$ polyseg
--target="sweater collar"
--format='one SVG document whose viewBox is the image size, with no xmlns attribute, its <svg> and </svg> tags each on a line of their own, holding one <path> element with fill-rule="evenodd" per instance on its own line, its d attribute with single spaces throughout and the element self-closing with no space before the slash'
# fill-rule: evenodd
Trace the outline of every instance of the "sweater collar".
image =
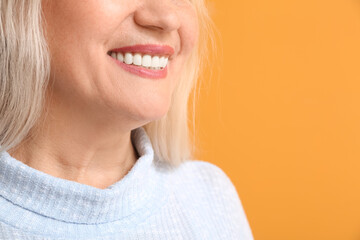
<svg viewBox="0 0 360 240">
<path fill-rule="evenodd" d="M 150 140 L 144 129 L 141 127 L 133 130 L 131 135 L 134 146 L 140 156 L 131 169 L 122 179 L 105 189 L 101 189 L 76 182 L 56 177 L 34 169 L 14 158 L 6 151 L 0 153 L 0 195 L 14 204 L 31 211 L 48 217 L 67 222 L 90 224 L 104 223 L 123 219 L 129 216 L 136 216 L 153 207 L 161 204 L 165 197 L 166 187 L 159 171 L 155 168 L 154 153 Z"/>
</svg>

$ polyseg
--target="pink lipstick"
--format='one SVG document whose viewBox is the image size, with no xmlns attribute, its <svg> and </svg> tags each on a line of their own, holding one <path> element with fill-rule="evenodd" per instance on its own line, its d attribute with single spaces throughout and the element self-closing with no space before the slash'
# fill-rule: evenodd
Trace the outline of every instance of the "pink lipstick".
<svg viewBox="0 0 360 240">
<path fill-rule="evenodd" d="M 167 76 L 168 66 L 168 59 L 172 59 L 174 53 L 174 49 L 167 45 L 157 45 L 150 44 L 146 45 L 139 45 L 127 46 L 110 50 L 108 54 L 117 65 L 121 67 L 125 70 L 129 72 L 144 78 L 157 79 L 164 78 Z"/>
</svg>

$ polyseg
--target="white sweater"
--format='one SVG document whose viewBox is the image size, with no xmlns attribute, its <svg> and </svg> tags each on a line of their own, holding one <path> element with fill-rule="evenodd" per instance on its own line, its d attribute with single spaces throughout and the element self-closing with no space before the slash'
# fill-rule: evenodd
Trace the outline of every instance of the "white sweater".
<svg viewBox="0 0 360 240">
<path fill-rule="evenodd" d="M 150 141 L 143 128 L 139 128 L 133 131 L 133 142 L 140 156 L 133 167 L 124 178 L 105 189 L 100 189 L 72 181 L 55 177 L 30 167 L 5 152 L 0 153 L 0 239 L 12 240 L 69 239 L 145 240 L 149 239 L 154 240 L 252 240 L 253 237 L 236 189 L 226 174 L 216 165 L 204 161 L 194 160 L 187 161 L 176 168 L 171 168 L 158 164 Z"/>
</svg>

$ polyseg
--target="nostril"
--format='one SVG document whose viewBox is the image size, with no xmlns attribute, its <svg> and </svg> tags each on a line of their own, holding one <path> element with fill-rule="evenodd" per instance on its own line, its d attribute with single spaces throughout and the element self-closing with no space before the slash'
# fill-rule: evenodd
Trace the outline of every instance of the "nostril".
<svg viewBox="0 0 360 240">
<path fill-rule="evenodd" d="M 152 25 L 147 25 L 149 26 L 143 26 L 150 29 L 159 30 L 165 30 L 161 27 Z"/>
</svg>

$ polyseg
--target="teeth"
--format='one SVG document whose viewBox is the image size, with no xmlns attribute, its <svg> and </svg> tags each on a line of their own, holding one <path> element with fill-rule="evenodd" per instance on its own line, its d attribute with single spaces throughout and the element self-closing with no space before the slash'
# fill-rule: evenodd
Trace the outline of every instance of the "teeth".
<svg viewBox="0 0 360 240">
<path fill-rule="evenodd" d="M 135 53 L 134 58 L 133 64 L 139 66 L 143 65 L 142 64 L 142 56 L 140 54 L 136 54 Z"/>
<path fill-rule="evenodd" d="M 146 68 L 155 69 L 157 70 L 162 69 L 166 67 L 168 62 L 168 57 L 162 56 L 151 56 L 147 54 L 143 55 L 143 56 L 139 53 L 131 54 L 133 53 L 125 53 L 125 55 L 122 54 L 124 53 L 117 53 L 113 52 L 109 54 L 113 58 L 130 65 L 131 64 L 138 66 L 141 66 Z"/>
<path fill-rule="evenodd" d="M 125 56 L 125 63 L 128 64 L 132 64 L 133 62 L 133 55 L 130 53 L 126 53 Z"/>
<path fill-rule="evenodd" d="M 160 67 L 159 62 L 159 57 L 158 56 L 154 56 L 153 58 L 152 56 L 151 66 L 152 68 L 156 68 Z"/>
<path fill-rule="evenodd" d="M 118 54 L 114 53 L 118 56 L 113 58 L 115 58 L 122 62 L 124 61 L 124 57 L 122 53 L 116 53 Z"/>
<path fill-rule="evenodd" d="M 142 59 L 142 66 L 145 67 L 150 67 L 151 65 L 152 59 L 150 55 L 144 55 Z"/>
<path fill-rule="evenodd" d="M 168 62 L 168 58 L 165 58 L 164 60 L 163 67 L 165 67 L 166 66 Z"/>
<path fill-rule="evenodd" d="M 166 57 L 160 57 L 159 62 L 159 66 L 162 67 L 164 66 L 165 58 Z"/>
</svg>

